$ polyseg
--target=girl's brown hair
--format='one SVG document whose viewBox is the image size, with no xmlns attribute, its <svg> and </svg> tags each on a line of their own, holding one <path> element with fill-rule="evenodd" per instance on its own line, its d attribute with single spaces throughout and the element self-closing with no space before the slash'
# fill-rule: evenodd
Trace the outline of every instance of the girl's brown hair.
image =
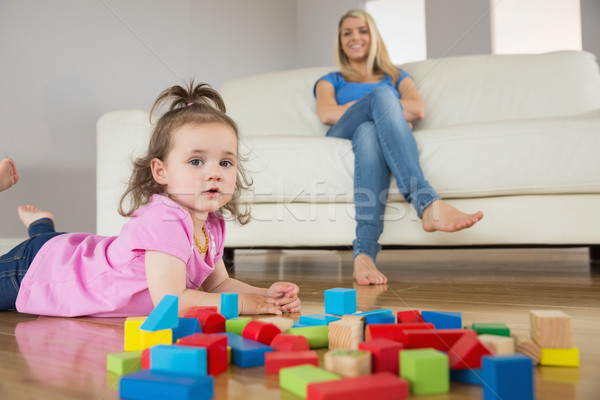
<svg viewBox="0 0 600 400">
<path fill-rule="evenodd" d="M 132 217 L 136 210 L 148 203 L 153 194 L 166 194 L 165 187 L 159 184 L 154 180 L 150 165 L 154 158 L 164 161 L 171 148 L 171 142 L 172 132 L 185 125 L 195 125 L 207 123 L 220 123 L 230 127 L 234 132 L 239 142 L 239 132 L 236 124 L 226 113 L 226 108 L 223 100 L 219 93 L 206 84 L 202 83 L 195 85 L 193 79 L 186 87 L 176 86 L 167 89 L 160 94 L 152 106 L 149 117 L 152 123 L 152 116 L 156 109 L 165 104 L 169 106 L 169 110 L 160 117 L 153 131 L 146 155 L 133 161 L 133 171 L 127 188 L 121 198 L 119 206 L 119 213 L 123 216 Z M 250 221 L 250 211 L 248 205 L 242 208 L 240 196 L 251 184 L 240 161 L 243 161 L 238 152 L 237 176 L 235 189 L 231 199 L 220 211 L 227 212 L 242 225 Z M 124 207 L 127 196 L 131 196 L 128 207 Z"/>
</svg>

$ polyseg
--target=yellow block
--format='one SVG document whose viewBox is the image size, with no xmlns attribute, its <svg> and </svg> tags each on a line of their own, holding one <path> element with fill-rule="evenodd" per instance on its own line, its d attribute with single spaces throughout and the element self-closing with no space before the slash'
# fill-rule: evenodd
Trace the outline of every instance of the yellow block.
<svg viewBox="0 0 600 400">
<path fill-rule="evenodd" d="M 229 346 L 227 346 L 227 356 L 228 364 L 231 364 L 231 347 Z"/>
<path fill-rule="evenodd" d="M 578 348 L 574 347 L 568 349 L 560 348 L 541 348 L 541 354 L 540 365 L 555 366 L 579 367 L 579 353 Z"/>
<path fill-rule="evenodd" d="M 141 344 L 141 350 L 160 344 L 172 345 L 172 329 L 166 329 L 164 330 L 152 331 L 148 331 L 140 330 Z"/>
<path fill-rule="evenodd" d="M 125 322 L 124 345 L 124 351 L 130 351 L 143 350 L 141 343 L 141 332 L 139 328 L 144 321 L 145 321 L 146 317 L 128 317 Z"/>
</svg>

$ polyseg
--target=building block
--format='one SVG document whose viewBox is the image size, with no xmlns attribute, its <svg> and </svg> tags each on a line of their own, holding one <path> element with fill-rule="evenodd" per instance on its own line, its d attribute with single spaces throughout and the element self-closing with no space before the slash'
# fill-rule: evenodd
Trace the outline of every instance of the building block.
<svg viewBox="0 0 600 400">
<path fill-rule="evenodd" d="M 325 312 L 326 314 L 341 315 L 348 314 L 352 314 L 356 312 L 356 289 L 335 288 L 333 289 L 324 290 Z"/>
<path fill-rule="evenodd" d="M 368 311 L 362 312 L 358 312 L 350 315 L 354 316 L 365 317 L 372 315 L 393 315 L 393 314 L 392 310 L 388 309 L 377 309 L 375 310 Z"/>
<path fill-rule="evenodd" d="M 231 353 L 231 347 L 229 346 L 227 346 L 227 360 L 228 364 L 231 364 L 232 360 Z"/>
<path fill-rule="evenodd" d="M 207 368 L 208 374 L 216 376 L 228 369 L 227 349 L 228 337 L 223 334 L 206 334 L 198 333 L 196 334 L 179 339 L 178 345 L 185 346 L 191 346 L 205 348 L 207 353 Z"/>
<path fill-rule="evenodd" d="M 400 337 L 400 341 L 404 344 L 405 348 L 432 348 L 447 352 L 464 334 L 467 331 L 463 329 L 425 329 L 427 330 L 417 329 L 415 330 L 412 329 L 403 331 Z M 401 327 L 404 324 L 400 324 Z"/>
<path fill-rule="evenodd" d="M 207 353 L 205 348 L 190 347 L 173 345 L 157 345 L 150 349 L 151 370 L 157 372 L 167 373 L 194 377 L 205 376 L 207 373 Z"/>
<path fill-rule="evenodd" d="M 190 318 L 196 318 L 196 313 L 199 311 L 207 311 L 218 312 L 218 308 L 215 306 L 197 306 L 193 307 L 190 307 L 186 312 L 183 317 Z"/>
<path fill-rule="evenodd" d="M 479 334 L 477 335 L 486 334 L 509 337 L 511 336 L 510 328 L 506 324 L 502 323 L 473 323 L 470 328 L 474 330 Z"/>
<path fill-rule="evenodd" d="M 141 332 L 139 328 L 147 317 L 129 317 L 125 319 L 124 328 L 124 351 L 131 351 L 142 350 L 141 337 Z"/>
<path fill-rule="evenodd" d="M 396 315 L 397 317 L 397 323 L 423 323 L 425 322 L 420 313 L 418 310 L 409 310 L 407 311 L 398 311 Z"/>
<path fill-rule="evenodd" d="M 338 380 L 307 384 L 307 400 L 361 400 L 365 399 L 390 400 L 402 400 L 408 398 L 408 382 L 388 372 L 383 372 L 374 374 Z"/>
<path fill-rule="evenodd" d="M 227 319 L 236 318 L 239 316 L 238 311 L 238 293 L 221 293 L 221 314 Z"/>
<path fill-rule="evenodd" d="M 203 333 L 219 333 L 226 332 L 226 321 L 225 317 L 221 314 L 208 310 L 198 310 L 193 313 L 193 318 L 197 318 Z"/>
<path fill-rule="evenodd" d="M 384 372 L 386 371 L 398 375 L 399 373 L 399 353 L 404 348 L 403 344 L 389 339 L 382 338 L 376 339 L 359 343 L 359 349 L 366 350 L 371 352 L 372 363 L 372 372 Z"/>
<path fill-rule="evenodd" d="M 421 315 L 425 322 L 433 323 L 436 329 L 462 329 L 462 312 L 450 312 L 428 311 L 422 311 Z"/>
<path fill-rule="evenodd" d="M 150 331 L 156 331 L 176 328 L 179 322 L 178 311 L 178 297 L 174 295 L 165 295 L 148 316 L 140 327 L 141 330 Z"/>
<path fill-rule="evenodd" d="M 561 348 L 543 348 L 542 346 L 541 351 L 540 365 L 549 366 L 579 367 L 579 352 L 578 348 L 574 347 L 569 349 Z"/>
<path fill-rule="evenodd" d="M 307 351 L 277 352 L 271 352 L 265 353 L 265 374 L 278 374 L 281 368 L 285 368 L 299 365 L 310 364 L 319 367 L 319 359 L 316 351 L 307 350 Z"/>
<path fill-rule="evenodd" d="M 331 323 L 327 326 L 329 330 L 328 334 L 329 348 L 330 350 L 341 349 L 358 349 L 359 343 L 363 341 L 364 337 L 363 323 L 359 320 L 340 320 Z"/>
<path fill-rule="evenodd" d="M 107 370 L 120 376 L 126 374 L 132 373 L 137 371 L 141 369 L 141 360 L 142 350 L 132 351 L 116 353 L 112 353 L 108 354 L 106 360 Z"/>
<path fill-rule="evenodd" d="M 177 342 L 177 340 L 183 337 L 191 335 L 195 333 L 201 333 L 202 331 L 198 319 L 194 318 L 179 318 L 179 322 L 177 328 L 172 329 L 172 336 L 173 342 Z"/>
<path fill-rule="evenodd" d="M 226 332 L 231 332 L 242 336 L 243 330 L 247 324 L 248 323 L 253 319 L 249 317 L 236 317 L 238 318 L 233 318 L 226 320 Z"/>
<path fill-rule="evenodd" d="M 530 310 L 531 338 L 542 348 L 573 348 L 572 327 L 571 318 L 564 312 L 557 310 Z"/>
<path fill-rule="evenodd" d="M 478 340 L 490 348 L 495 355 L 509 355 L 515 353 L 514 339 L 511 337 L 502 336 L 486 334 L 481 334 L 478 336 Z"/>
<path fill-rule="evenodd" d="M 232 358 L 232 362 L 236 365 L 242 368 L 246 368 L 258 366 L 263 366 L 264 364 L 265 353 L 272 351 L 272 348 L 263 344 L 229 332 L 225 334 L 228 338 L 228 343 L 231 348 Z"/>
<path fill-rule="evenodd" d="M 371 352 L 360 350 L 333 350 L 326 353 L 324 357 L 324 368 L 329 371 L 340 375 L 347 378 L 371 374 Z"/>
<path fill-rule="evenodd" d="M 415 395 L 435 394 L 446 393 L 449 391 L 449 379 L 448 356 L 440 351 L 432 349 L 410 349 L 400 351 L 400 376 L 408 381 L 411 393 Z"/>
<path fill-rule="evenodd" d="M 183 399 L 188 400 L 194 399 L 203 400 L 211 399 L 214 395 L 214 387 L 213 378 L 208 376 L 203 376 L 195 377 L 167 374 L 149 370 L 143 370 L 121 377 L 119 384 L 119 392 L 120 398 L 130 400 L 162 400 L 166 399 L 177 400 Z"/>
<path fill-rule="evenodd" d="M 367 315 L 365 318 L 365 323 L 368 324 L 392 324 L 396 323 L 396 317 L 392 314 L 370 314 L 372 315 Z"/>
<path fill-rule="evenodd" d="M 450 380 L 452 381 L 470 384 L 478 385 L 482 385 L 483 379 L 481 373 L 481 369 L 466 369 L 462 370 L 450 370 Z"/>
<path fill-rule="evenodd" d="M 162 344 L 169 345 L 173 343 L 172 338 L 172 329 L 165 329 L 167 330 L 151 331 L 146 331 L 140 330 L 141 334 L 141 342 L 142 350 L 157 345 Z"/>
<path fill-rule="evenodd" d="M 483 356 L 493 354 L 491 349 L 478 340 L 476 332 L 471 330 L 465 330 L 465 332 L 461 338 L 452 346 L 448 353 L 451 369 L 476 369 L 481 368 L 481 360 Z"/>
<path fill-rule="evenodd" d="M 284 334 L 283 333 L 276 336 L 272 341 L 270 346 L 272 347 L 274 352 L 282 351 L 286 352 L 295 351 L 304 351 L 309 350 L 309 345 L 308 341 L 305 337 L 300 335 Z"/>
<path fill-rule="evenodd" d="M 256 341 L 264 344 L 269 345 L 275 336 L 281 334 L 281 330 L 275 325 L 270 323 L 266 323 L 259 320 L 253 320 L 248 323 L 244 328 L 242 336 L 248 339 Z"/>
<path fill-rule="evenodd" d="M 406 330 L 419 329 L 434 330 L 435 328 L 432 323 L 405 323 L 403 324 L 371 324 L 366 326 L 365 333 L 365 340 L 369 340 L 381 338 L 385 338 L 393 340 L 400 341 L 403 339 L 403 332 Z"/>
<path fill-rule="evenodd" d="M 315 325 L 310 325 L 302 324 L 297 321 L 294 321 L 293 324 L 292 328 L 301 328 L 314 326 Z"/>
<path fill-rule="evenodd" d="M 309 315 L 301 315 L 299 318 L 299 323 L 305 325 L 312 326 L 327 325 L 332 322 L 340 320 L 340 317 L 334 316 L 325 315 L 317 314 L 311 314 Z"/>
<path fill-rule="evenodd" d="M 538 365 L 540 361 L 541 357 L 541 349 L 528 335 L 524 334 L 513 334 L 513 338 L 515 343 L 515 352 L 525 355 L 532 359 L 534 365 Z"/>
<path fill-rule="evenodd" d="M 148 348 L 143 350 L 142 349 L 141 359 L 140 357 L 141 368 L 144 369 L 149 369 L 151 368 L 150 359 L 150 349 Z"/>
<path fill-rule="evenodd" d="M 302 365 L 300 366 L 282 368 L 279 373 L 279 382 L 281 388 L 294 394 L 304 399 L 307 399 L 307 386 L 311 383 L 338 380 L 342 377 L 331 372 L 324 370 L 312 365 Z"/>
<path fill-rule="evenodd" d="M 311 349 L 328 347 L 328 326 L 312 326 L 310 327 L 302 327 L 289 329 L 287 332 L 288 334 L 299 335 L 304 336 L 307 340 Z"/>
<path fill-rule="evenodd" d="M 494 356 L 487 356 L 483 358 L 482 369 L 481 375 L 483 380 L 483 400 L 509 399 L 514 400 L 534 400 L 534 392 L 533 364 L 530 358 L 518 354 L 516 355 Z"/>
<path fill-rule="evenodd" d="M 268 323 L 271 323 L 275 325 L 280 329 L 282 333 L 284 333 L 289 329 L 293 327 L 293 323 L 294 323 L 293 319 L 279 316 L 275 316 L 277 317 L 273 317 L 261 318 L 260 321 Z"/>
</svg>

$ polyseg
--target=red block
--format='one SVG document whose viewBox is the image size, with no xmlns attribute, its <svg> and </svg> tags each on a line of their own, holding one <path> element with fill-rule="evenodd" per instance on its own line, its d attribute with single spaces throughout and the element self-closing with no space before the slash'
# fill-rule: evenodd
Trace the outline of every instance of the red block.
<svg viewBox="0 0 600 400">
<path fill-rule="evenodd" d="M 226 331 L 226 320 L 224 316 L 214 311 L 209 310 L 205 309 L 197 309 L 203 307 L 193 307 L 194 311 L 189 311 L 184 316 L 191 318 L 197 318 L 201 327 L 203 333 L 220 333 Z"/>
<path fill-rule="evenodd" d="M 202 347 L 207 349 L 207 366 L 208 374 L 215 376 L 227 370 L 228 368 L 227 346 L 228 342 L 226 335 L 212 334 L 197 333 L 192 335 L 181 338 L 176 343 L 181 346 Z"/>
<path fill-rule="evenodd" d="M 359 349 L 368 351 L 372 353 L 372 372 L 374 373 L 387 371 L 397 375 L 399 374 L 399 352 L 404 348 L 404 344 L 389 339 L 382 338 L 376 339 L 359 343 L 358 347 Z"/>
<path fill-rule="evenodd" d="M 280 369 L 288 367 L 306 364 L 311 364 L 318 367 L 319 363 L 318 356 L 316 351 L 297 351 L 285 352 L 279 351 L 281 352 L 269 352 L 265 353 L 265 374 L 278 374 Z"/>
<path fill-rule="evenodd" d="M 436 329 L 432 323 L 404 323 L 402 324 L 370 324 L 366 326 L 365 335 L 365 340 L 384 338 L 397 341 L 401 341 L 403 331 L 411 329 L 429 329 L 431 330 Z"/>
<path fill-rule="evenodd" d="M 370 375 L 366 375 L 338 380 L 314 383 L 307 385 L 307 400 L 361 400 L 366 399 L 389 400 L 400 400 L 408 398 L 408 382 L 388 372 L 382 372 Z"/>
<path fill-rule="evenodd" d="M 142 369 L 150 369 L 151 365 L 150 364 L 150 348 L 147 348 L 142 351 L 141 360 L 141 365 Z"/>
<path fill-rule="evenodd" d="M 423 348 L 432 348 L 447 352 L 463 335 L 467 331 L 464 329 L 438 329 L 436 330 L 407 330 L 402 333 L 402 341 L 406 349 Z"/>
<path fill-rule="evenodd" d="M 270 345 L 273 349 L 273 351 L 305 351 L 309 350 L 309 345 L 306 337 L 300 335 L 284 334 L 283 333 L 274 337 Z"/>
<path fill-rule="evenodd" d="M 397 312 L 397 322 L 400 323 L 423 323 L 425 322 L 420 313 L 418 310 L 411 310 L 409 311 L 401 311 Z"/>
<path fill-rule="evenodd" d="M 248 339 L 256 341 L 264 344 L 268 346 L 270 345 L 272 341 L 277 335 L 281 334 L 281 330 L 275 325 L 270 323 L 263 322 L 259 320 L 253 320 L 248 323 L 245 327 L 243 331 L 242 336 Z"/>
<path fill-rule="evenodd" d="M 448 353 L 449 359 L 449 365 L 451 369 L 479 369 L 482 365 L 482 357 L 486 355 L 492 355 L 493 353 L 489 347 L 479 341 L 476 332 L 472 330 L 465 330 L 465 332 L 462 336 L 451 348 Z"/>
<path fill-rule="evenodd" d="M 192 307 L 188 309 L 189 310 L 185 313 L 184 317 L 189 318 L 194 318 L 196 317 L 195 313 L 198 311 L 207 311 L 218 312 L 218 310 L 216 306 L 195 306 L 197 307 Z"/>
</svg>

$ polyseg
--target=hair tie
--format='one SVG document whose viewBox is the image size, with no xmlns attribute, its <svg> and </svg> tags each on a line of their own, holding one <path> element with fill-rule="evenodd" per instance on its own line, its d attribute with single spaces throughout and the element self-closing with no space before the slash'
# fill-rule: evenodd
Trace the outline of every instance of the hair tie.
<svg viewBox="0 0 600 400">
<path fill-rule="evenodd" d="M 187 106 L 189 107 L 195 103 L 191 102 L 186 104 L 188 105 Z"/>
</svg>

